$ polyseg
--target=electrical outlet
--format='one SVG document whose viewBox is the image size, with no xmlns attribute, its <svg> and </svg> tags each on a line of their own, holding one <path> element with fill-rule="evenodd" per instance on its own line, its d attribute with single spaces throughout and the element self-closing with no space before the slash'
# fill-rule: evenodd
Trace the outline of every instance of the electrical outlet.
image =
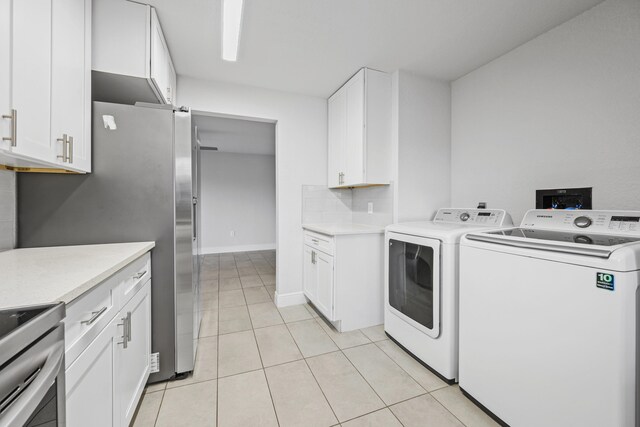
<svg viewBox="0 0 640 427">
<path fill-rule="evenodd" d="M 233 230 L 232 229 L 229 233 L 230 237 L 235 237 L 235 231 Z"/>
<path fill-rule="evenodd" d="M 160 368 L 160 366 L 159 353 L 152 353 L 150 356 L 150 373 L 155 373 L 159 372 Z"/>
<path fill-rule="evenodd" d="M 373 202 L 368 202 L 367 208 L 368 212 L 368 214 L 372 214 L 373 212 Z"/>
</svg>

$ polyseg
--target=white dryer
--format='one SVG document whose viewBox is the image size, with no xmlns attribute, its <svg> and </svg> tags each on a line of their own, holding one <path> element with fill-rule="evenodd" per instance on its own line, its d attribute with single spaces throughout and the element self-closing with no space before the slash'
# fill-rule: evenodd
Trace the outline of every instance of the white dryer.
<svg viewBox="0 0 640 427">
<path fill-rule="evenodd" d="M 533 210 L 526 213 L 520 227 L 496 232 L 473 232 L 462 238 L 460 250 L 460 388 L 506 424 L 519 427 L 560 426 L 600 427 L 604 426 L 631 427 L 639 425 L 638 337 L 640 321 L 638 314 L 640 271 L 640 212 L 618 211 L 565 211 Z"/>
<path fill-rule="evenodd" d="M 471 231 L 512 225 L 511 218 L 504 210 L 488 209 L 468 209 L 446 208 L 438 210 L 433 221 L 412 222 L 389 225 L 385 233 L 385 315 L 384 328 L 388 336 L 446 381 L 453 384 L 458 377 L 458 249 L 461 236 Z"/>
</svg>

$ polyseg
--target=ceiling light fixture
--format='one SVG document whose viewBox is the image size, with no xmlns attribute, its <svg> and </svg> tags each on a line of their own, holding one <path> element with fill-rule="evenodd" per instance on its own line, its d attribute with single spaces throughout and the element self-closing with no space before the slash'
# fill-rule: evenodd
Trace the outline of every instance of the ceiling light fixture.
<svg viewBox="0 0 640 427">
<path fill-rule="evenodd" d="M 243 4 L 243 0 L 222 0 L 222 22 L 222 59 L 228 61 L 236 61 L 238 52 L 240 33 L 242 20 Z"/>
</svg>

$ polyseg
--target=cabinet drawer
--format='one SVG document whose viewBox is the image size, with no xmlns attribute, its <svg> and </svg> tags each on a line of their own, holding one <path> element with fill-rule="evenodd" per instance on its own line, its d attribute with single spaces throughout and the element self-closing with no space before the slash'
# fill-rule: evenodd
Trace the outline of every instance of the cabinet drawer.
<svg viewBox="0 0 640 427">
<path fill-rule="evenodd" d="M 70 365 L 98 335 L 121 308 L 125 304 L 141 289 L 151 276 L 151 264 L 150 253 L 148 253 L 134 261 L 93 289 L 75 300 L 67 306 L 67 314 L 64 320 L 65 326 L 65 357 L 66 366 Z"/>
<path fill-rule="evenodd" d="M 144 285 L 151 278 L 151 262 L 150 253 L 147 253 L 123 269 L 118 275 L 122 277 L 123 283 L 121 287 L 122 305 L 126 304 Z"/>
<path fill-rule="evenodd" d="M 120 303 L 118 299 L 118 285 L 122 282 L 118 275 L 110 278 L 87 293 L 78 298 L 68 305 L 66 310 L 65 327 L 65 365 L 68 367 L 100 333 L 114 317 L 119 309 Z"/>
<path fill-rule="evenodd" d="M 304 232 L 304 244 L 312 248 L 326 253 L 330 255 L 334 255 L 334 238 L 332 237 L 306 230 Z"/>
</svg>

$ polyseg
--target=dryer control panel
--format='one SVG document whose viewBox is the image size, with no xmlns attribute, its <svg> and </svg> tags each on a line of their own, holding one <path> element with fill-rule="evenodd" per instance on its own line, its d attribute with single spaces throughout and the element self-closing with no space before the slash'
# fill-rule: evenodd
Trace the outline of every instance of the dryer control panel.
<svg viewBox="0 0 640 427">
<path fill-rule="evenodd" d="M 433 221 L 436 223 L 453 223 L 479 225 L 496 226 L 510 225 L 512 224 L 510 216 L 503 210 L 495 209 L 474 209 L 452 208 L 442 208 L 438 210 Z"/>
<path fill-rule="evenodd" d="M 581 230 L 593 233 L 621 234 L 635 236 L 640 236 L 640 211 L 616 211 L 594 210 L 575 210 L 571 211 L 557 210 L 531 210 L 526 213 L 521 225 L 522 228 L 537 228 L 559 230 Z"/>
</svg>

